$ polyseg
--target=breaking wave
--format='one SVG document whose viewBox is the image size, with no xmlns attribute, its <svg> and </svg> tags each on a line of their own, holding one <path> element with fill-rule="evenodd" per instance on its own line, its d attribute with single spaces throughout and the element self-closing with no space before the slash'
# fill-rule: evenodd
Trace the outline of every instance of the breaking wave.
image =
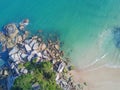
<svg viewBox="0 0 120 90">
<path fill-rule="evenodd" d="M 94 65 L 95 66 L 106 66 L 112 68 L 120 68 L 120 27 L 113 27 L 115 28 L 105 30 L 100 34 L 99 35 L 97 42 L 97 48 L 99 49 L 99 53 L 97 54 L 102 55 L 98 58 L 93 62 L 92 62 L 90 66 Z"/>
</svg>

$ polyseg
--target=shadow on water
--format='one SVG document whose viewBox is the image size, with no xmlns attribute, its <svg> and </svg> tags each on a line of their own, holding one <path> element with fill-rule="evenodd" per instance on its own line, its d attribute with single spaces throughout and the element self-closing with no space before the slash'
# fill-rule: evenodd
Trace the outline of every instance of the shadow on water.
<svg viewBox="0 0 120 90">
<path fill-rule="evenodd" d="M 7 64 L 7 61 L 9 57 L 8 52 L 8 50 L 1 52 L 0 53 L 0 59 L 3 60 L 1 64 L 0 62 L 0 66 L 5 65 L 3 64 Z"/>
</svg>

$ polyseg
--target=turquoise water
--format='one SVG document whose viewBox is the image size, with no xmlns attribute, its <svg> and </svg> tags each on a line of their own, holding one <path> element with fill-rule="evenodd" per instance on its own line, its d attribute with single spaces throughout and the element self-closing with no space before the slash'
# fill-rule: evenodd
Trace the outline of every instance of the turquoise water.
<svg viewBox="0 0 120 90">
<path fill-rule="evenodd" d="M 37 32 L 37 30 L 40 30 L 52 32 L 54 31 L 60 33 L 61 39 L 61 40 L 65 42 L 64 48 L 70 55 L 74 64 L 81 65 L 85 65 L 83 64 L 89 63 L 95 60 L 98 55 L 98 57 L 100 56 L 95 53 L 98 53 L 97 48 L 99 49 L 97 45 L 99 36 L 106 29 L 111 28 L 120 24 L 120 14 L 119 16 L 120 8 L 120 0 L 71 0 L 0 0 L 0 25 L 1 27 L 6 24 L 10 22 L 18 22 L 25 18 L 29 18 L 30 20 L 30 24 L 28 29 L 33 33 Z M 92 57 L 90 58 L 89 59 L 89 54 Z M 93 47 L 97 47 L 93 49 L 92 50 Z M 83 58 L 87 57 L 85 60 Z M 81 64 L 76 64 L 79 62 Z M 90 53 L 94 53 L 92 54 L 91 55 Z"/>
</svg>

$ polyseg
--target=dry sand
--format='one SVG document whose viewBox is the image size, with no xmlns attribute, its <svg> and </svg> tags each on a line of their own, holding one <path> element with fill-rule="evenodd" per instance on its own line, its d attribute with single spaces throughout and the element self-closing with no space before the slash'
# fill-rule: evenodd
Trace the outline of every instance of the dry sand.
<svg viewBox="0 0 120 90">
<path fill-rule="evenodd" d="M 87 84 L 87 86 L 84 85 L 84 89 L 82 90 L 120 90 L 120 69 L 109 68 L 105 67 L 101 67 L 101 68 L 94 70 L 90 71 L 82 70 L 75 70 L 71 71 L 71 75 L 72 73 L 74 80 L 77 82 L 78 81 L 82 83 L 86 82 Z"/>
</svg>

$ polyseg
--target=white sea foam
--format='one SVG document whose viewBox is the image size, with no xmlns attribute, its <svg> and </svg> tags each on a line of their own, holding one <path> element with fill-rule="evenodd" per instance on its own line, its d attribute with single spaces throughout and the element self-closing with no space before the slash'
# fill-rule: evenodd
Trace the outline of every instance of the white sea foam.
<svg viewBox="0 0 120 90">
<path fill-rule="evenodd" d="M 71 61 L 81 69 L 89 68 L 89 69 L 93 70 L 101 67 L 104 66 L 112 68 L 120 68 L 120 49 L 116 47 L 114 42 L 113 39 L 113 34 L 111 29 L 106 29 L 108 30 L 105 30 L 101 33 L 99 35 L 97 40 L 89 47 L 83 50 L 81 48 L 81 52 L 80 49 L 79 44 L 77 45 L 76 43 L 76 47 L 73 48 L 74 51 L 73 52 L 72 54 L 71 52 L 72 58 L 74 61 Z M 77 53 L 74 53 L 75 52 Z"/>
</svg>

